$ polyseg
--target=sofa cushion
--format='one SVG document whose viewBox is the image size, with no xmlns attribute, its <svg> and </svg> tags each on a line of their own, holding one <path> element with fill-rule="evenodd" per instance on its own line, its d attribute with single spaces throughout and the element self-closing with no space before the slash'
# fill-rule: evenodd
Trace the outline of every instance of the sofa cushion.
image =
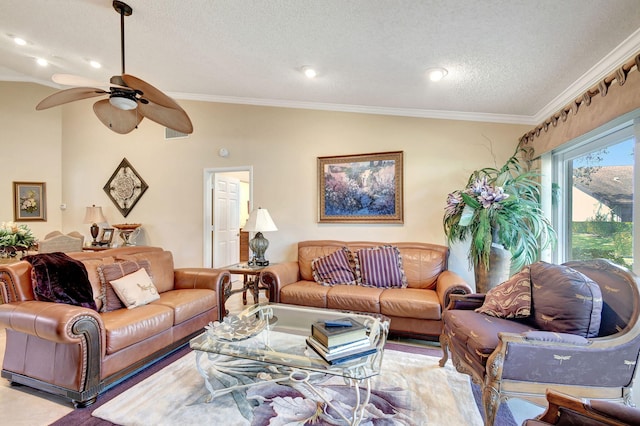
<svg viewBox="0 0 640 426">
<path fill-rule="evenodd" d="M 184 289 L 182 290 L 173 290 L 161 294 L 159 299 L 152 302 L 152 304 L 159 304 L 171 308 L 174 312 L 174 325 L 182 323 L 215 307 L 217 303 L 216 292 L 208 289 Z"/>
<path fill-rule="evenodd" d="M 403 288 L 407 287 L 407 280 L 402 265 L 402 259 L 399 250 L 396 246 L 381 246 L 374 248 L 364 248 L 355 251 L 355 268 L 358 284 L 366 287 L 387 288 L 398 287 Z"/>
<path fill-rule="evenodd" d="M 313 277 L 316 282 L 323 285 L 332 286 L 338 284 L 356 285 L 356 277 L 354 271 L 353 258 L 349 249 L 343 246 L 343 248 L 325 256 L 314 259 L 311 264 Z"/>
<path fill-rule="evenodd" d="M 406 247 L 402 244 L 398 244 L 402 258 L 403 269 L 407 278 L 408 288 L 435 289 L 439 275 L 447 269 L 448 252 L 445 247 L 433 245 L 429 248 L 419 247 L 421 248 Z"/>
<path fill-rule="evenodd" d="M 99 266 L 97 271 L 99 276 L 102 287 L 101 291 L 104 296 L 104 302 L 102 312 L 108 312 L 126 307 L 114 290 L 110 282 L 121 278 L 142 268 L 151 276 L 149 261 L 142 260 L 138 262 L 130 261 L 121 261 L 110 264 Z"/>
<path fill-rule="evenodd" d="M 150 275 L 153 279 L 153 282 L 159 293 L 174 289 L 174 266 L 172 252 L 159 250 L 157 251 L 147 251 L 139 253 L 129 254 L 122 254 L 118 255 L 118 259 L 135 261 L 146 260 L 150 262 Z"/>
<path fill-rule="evenodd" d="M 165 306 L 153 304 L 149 304 L 132 310 L 123 309 L 116 311 L 101 313 L 102 320 L 105 326 L 106 342 L 106 354 L 112 354 L 120 350 L 149 338 L 151 338 L 167 330 L 171 329 L 174 323 L 173 309 Z"/>
<path fill-rule="evenodd" d="M 280 293 L 280 302 L 283 303 L 312 307 L 327 308 L 327 293 L 334 287 L 323 286 L 313 281 L 301 281 L 287 285 L 281 288 Z M 354 286 L 350 286 L 348 287 L 355 288 Z"/>
<path fill-rule="evenodd" d="M 534 324 L 537 328 L 547 331 L 575 334 L 585 337 L 596 337 L 599 332 L 602 307 L 602 298 L 600 287 L 592 280 L 583 274 L 567 266 L 547 263 L 542 261 L 531 264 L 532 303 Z"/>
<path fill-rule="evenodd" d="M 159 294 L 150 277 L 144 268 L 137 269 L 137 271 L 115 280 L 110 281 L 111 285 L 118 296 L 128 309 L 132 309 L 149 303 L 160 298 Z"/>
<path fill-rule="evenodd" d="M 437 293 L 433 290 L 407 288 L 403 289 L 392 288 L 383 290 L 380 296 L 380 313 L 387 316 L 413 318 L 440 321 L 442 310 Z"/>
<path fill-rule="evenodd" d="M 378 288 L 358 286 L 339 285 L 331 287 L 327 294 L 327 308 L 332 309 L 345 310 L 359 312 L 363 312 L 380 313 L 380 305 L 379 298 L 384 289 Z"/>
<path fill-rule="evenodd" d="M 521 271 L 515 274 L 508 280 L 489 290 L 486 295 L 483 305 L 475 311 L 500 318 L 525 318 L 531 316 L 531 295 L 530 268 L 526 265 Z"/>
</svg>

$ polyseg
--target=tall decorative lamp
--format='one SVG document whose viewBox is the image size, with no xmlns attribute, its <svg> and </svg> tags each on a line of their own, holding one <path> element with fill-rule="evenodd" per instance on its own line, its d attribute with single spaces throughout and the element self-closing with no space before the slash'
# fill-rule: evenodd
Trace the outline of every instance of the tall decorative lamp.
<svg viewBox="0 0 640 426">
<path fill-rule="evenodd" d="M 92 205 L 91 207 L 86 207 L 86 211 L 84 219 L 84 223 L 87 224 L 91 223 L 90 232 L 93 239 L 92 246 L 97 246 L 98 244 L 97 239 L 100 227 L 96 224 L 99 223 L 106 222 L 106 219 L 103 214 L 101 206 Z"/>
<path fill-rule="evenodd" d="M 248 232 L 256 232 L 255 236 L 249 241 L 249 245 L 254 255 L 253 264 L 260 266 L 265 266 L 269 265 L 269 261 L 264 259 L 264 255 L 269 245 L 269 241 L 263 236 L 262 232 L 277 231 L 277 228 L 267 210 L 260 207 L 253 210 L 242 230 Z"/>
</svg>

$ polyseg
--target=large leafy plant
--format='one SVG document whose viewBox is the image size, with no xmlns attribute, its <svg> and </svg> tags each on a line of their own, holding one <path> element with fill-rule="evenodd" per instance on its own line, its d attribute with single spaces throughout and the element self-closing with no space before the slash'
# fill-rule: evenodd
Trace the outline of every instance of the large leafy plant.
<svg viewBox="0 0 640 426">
<path fill-rule="evenodd" d="M 453 192 L 448 195 L 443 224 L 449 243 L 470 240 L 469 260 L 475 266 L 479 265 L 486 269 L 490 269 L 489 260 L 492 243 L 502 244 L 512 255 L 512 270 L 520 270 L 523 266 L 535 262 L 539 257 L 540 251 L 555 243 L 556 239 L 555 231 L 541 209 L 539 175 L 537 171 L 529 170 L 521 164 L 518 155 L 522 153 L 522 149 L 517 149 L 501 168 L 483 168 L 472 173 L 465 188 Z"/>
</svg>

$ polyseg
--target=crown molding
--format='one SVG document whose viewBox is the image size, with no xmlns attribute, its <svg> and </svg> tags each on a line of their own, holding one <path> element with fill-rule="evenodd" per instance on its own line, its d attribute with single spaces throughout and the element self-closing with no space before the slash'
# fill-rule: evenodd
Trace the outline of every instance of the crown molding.
<svg viewBox="0 0 640 426">
<path fill-rule="evenodd" d="M 184 93 L 173 93 L 169 95 L 177 99 L 221 103 L 239 104 L 298 109 L 303 109 L 368 114 L 424 118 L 456 120 L 500 123 L 511 124 L 523 124 L 532 125 L 536 124 L 533 117 L 525 116 L 502 114 L 477 113 L 450 111 L 430 110 L 406 108 L 396 108 L 341 104 L 266 99 L 208 95 L 199 95 Z"/>
<path fill-rule="evenodd" d="M 575 99 L 594 86 L 602 79 L 635 55 L 640 51 L 640 29 L 638 29 L 577 80 L 533 116 L 534 120 L 534 124 L 538 124 L 557 112 Z"/>
</svg>

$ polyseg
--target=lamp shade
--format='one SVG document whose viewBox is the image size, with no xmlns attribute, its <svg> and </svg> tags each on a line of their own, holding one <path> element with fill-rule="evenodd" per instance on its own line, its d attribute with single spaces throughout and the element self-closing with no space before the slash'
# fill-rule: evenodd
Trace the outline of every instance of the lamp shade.
<svg viewBox="0 0 640 426">
<path fill-rule="evenodd" d="M 101 206 L 96 206 L 94 205 L 90 207 L 86 207 L 86 211 L 83 223 L 91 224 L 98 223 L 106 222 L 106 219 L 103 214 Z"/>
<path fill-rule="evenodd" d="M 242 230 L 248 232 L 263 232 L 276 231 L 278 230 L 267 210 L 260 207 L 253 210 L 250 215 L 247 221 Z"/>
</svg>

